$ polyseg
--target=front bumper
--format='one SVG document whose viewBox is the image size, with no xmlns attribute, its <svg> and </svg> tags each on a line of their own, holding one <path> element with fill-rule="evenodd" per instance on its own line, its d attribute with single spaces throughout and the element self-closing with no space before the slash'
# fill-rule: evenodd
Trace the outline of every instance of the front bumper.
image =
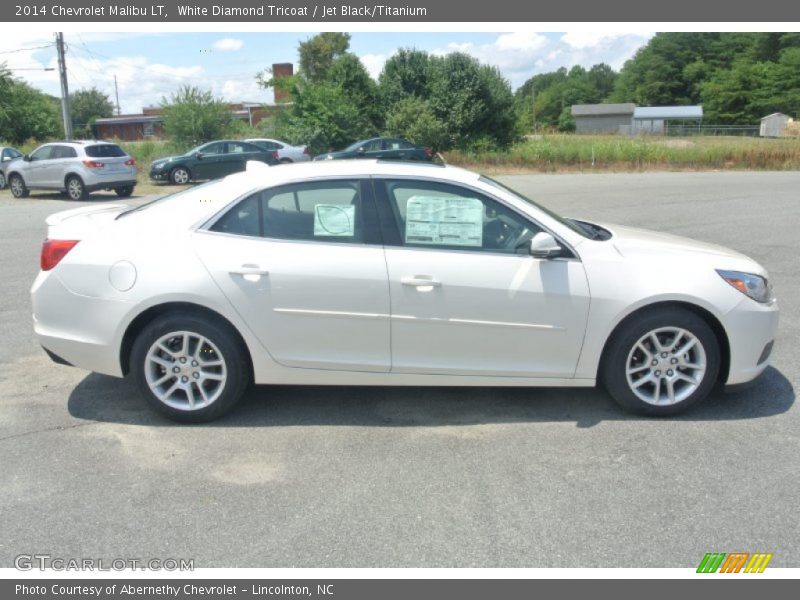
<svg viewBox="0 0 800 600">
<path fill-rule="evenodd" d="M 149 176 L 151 180 L 159 182 L 168 181 L 169 177 L 169 172 L 164 170 L 156 170 L 150 169 Z"/>
<path fill-rule="evenodd" d="M 744 299 L 724 317 L 724 325 L 728 338 L 730 350 L 730 364 L 726 386 L 737 386 L 753 381 L 769 366 L 779 322 L 779 310 L 776 300 L 769 304 L 760 304 L 748 298 Z"/>
</svg>

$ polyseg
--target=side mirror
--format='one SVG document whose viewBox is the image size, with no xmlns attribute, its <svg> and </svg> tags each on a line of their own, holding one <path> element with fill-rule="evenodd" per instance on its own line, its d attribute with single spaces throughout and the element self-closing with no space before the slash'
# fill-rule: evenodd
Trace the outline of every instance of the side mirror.
<svg viewBox="0 0 800 600">
<path fill-rule="evenodd" d="M 194 155 L 194 157 L 198 160 L 202 160 L 204 156 L 204 154 L 200 152 L 196 152 Z"/>
<path fill-rule="evenodd" d="M 30 155 L 27 154 L 23 156 L 23 160 L 30 163 L 31 159 Z"/>
<path fill-rule="evenodd" d="M 561 254 L 562 248 L 551 234 L 544 232 L 539 232 L 531 239 L 530 246 L 530 253 L 534 258 L 547 259 L 555 257 Z"/>
<path fill-rule="evenodd" d="M 362 146 L 357 149 L 357 153 L 360 154 L 364 154 L 365 152 L 365 148 Z"/>
</svg>

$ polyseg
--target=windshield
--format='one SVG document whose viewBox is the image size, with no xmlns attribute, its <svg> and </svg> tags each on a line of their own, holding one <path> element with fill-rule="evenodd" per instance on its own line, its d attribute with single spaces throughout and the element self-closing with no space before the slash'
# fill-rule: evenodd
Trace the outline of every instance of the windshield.
<svg viewBox="0 0 800 600">
<path fill-rule="evenodd" d="M 117 215 L 116 219 L 138 212 L 145 210 L 154 206 L 162 204 L 168 201 L 177 201 L 184 200 L 189 201 L 200 192 L 204 192 L 210 189 L 221 185 L 222 180 L 214 180 L 183 190 L 174 193 L 159 197 L 138 206 L 129 209 Z"/>
<path fill-rule="evenodd" d="M 574 220 L 563 217 L 539 204 L 517 191 L 487 176 L 481 175 L 479 180 L 509 193 L 523 201 L 534 206 L 561 224 L 583 237 L 590 238 L 594 237 L 593 233 L 589 231 Z"/>
</svg>

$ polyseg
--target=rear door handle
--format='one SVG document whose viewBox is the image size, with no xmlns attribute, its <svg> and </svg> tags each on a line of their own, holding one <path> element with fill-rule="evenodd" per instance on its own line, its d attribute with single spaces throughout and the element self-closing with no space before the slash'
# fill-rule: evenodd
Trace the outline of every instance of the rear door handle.
<svg viewBox="0 0 800 600">
<path fill-rule="evenodd" d="M 244 264 L 237 269 L 233 269 L 229 271 L 229 273 L 239 275 L 268 275 L 269 271 L 261 268 L 259 265 L 253 264 Z"/>
<path fill-rule="evenodd" d="M 416 276 L 410 276 L 402 277 L 400 281 L 402 285 L 417 287 L 441 287 L 441 282 L 432 278 L 433 277 L 422 275 L 418 275 Z"/>
</svg>

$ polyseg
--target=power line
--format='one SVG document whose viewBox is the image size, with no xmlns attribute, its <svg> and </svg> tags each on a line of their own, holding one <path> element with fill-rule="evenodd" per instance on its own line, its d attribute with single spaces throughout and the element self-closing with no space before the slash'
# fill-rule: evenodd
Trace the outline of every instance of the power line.
<svg viewBox="0 0 800 600">
<path fill-rule="evenodd" d="M 17 49 L 0 51 L 0 54 L 7 54 L 23 52 L 53 47 L 53 43 L 34 47 Z"/>
</svg>

